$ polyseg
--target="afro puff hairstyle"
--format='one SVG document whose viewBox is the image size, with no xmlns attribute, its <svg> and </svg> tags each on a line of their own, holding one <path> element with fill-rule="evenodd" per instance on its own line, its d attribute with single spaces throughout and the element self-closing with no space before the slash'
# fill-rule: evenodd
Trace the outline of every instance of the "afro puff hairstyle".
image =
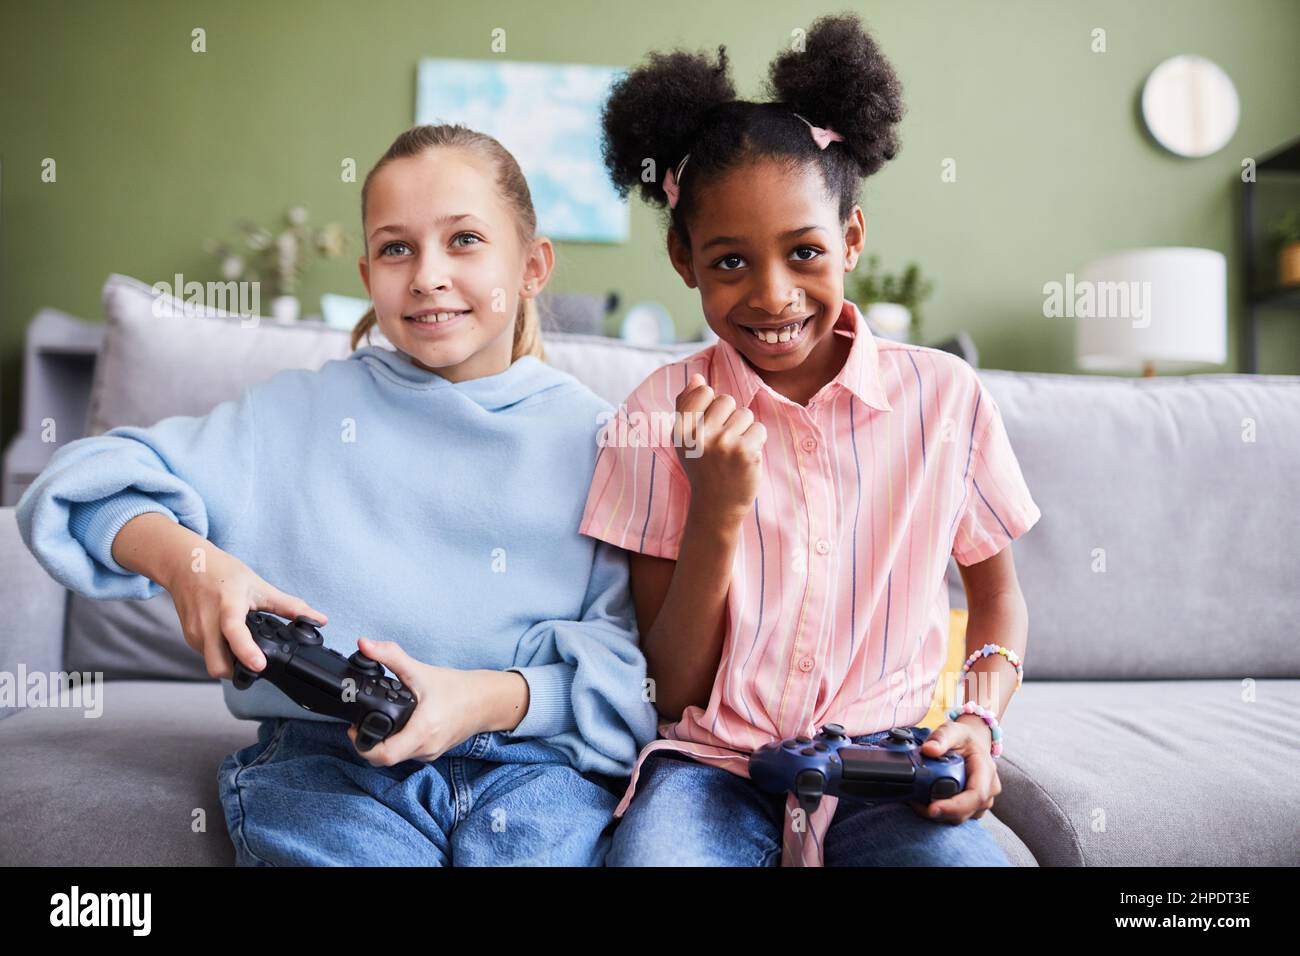
<svg viewBox="0 0 1300 956">
<path fill-rule="evenodd" d="M 737 101 L 730 77 L 725 47 L 719 46 L 716 57 L 679 50 L 649 54 L 648 60 L 615 83 L 602 111 L 603 160 L 616 191 L 625 199 L 634 188 L 651 205 L 667 208 L 662 176 L 690 155 L 681 177 L 678 204 L 669 210 L 669 225 L 689 248 L 687 227 L 696 194 L 710 179 L 741 164 L 766 159 L 820 169 L 828 194 L 836 200 L 842 222 L 857 202 L 860 180 L 878 170 L 900 150 L 895 128 L 904 114 L 901 87 L 891 66 L 855 15 L 846 14 L 819 18 L 807 33 L 803 48 L 784 51 L 771 62 L 767 91 L 770 102 Z M 817 146 L 801 116 L 816 126 L 829 127 L 845 138 L 823 150 Z"/>
</svg>

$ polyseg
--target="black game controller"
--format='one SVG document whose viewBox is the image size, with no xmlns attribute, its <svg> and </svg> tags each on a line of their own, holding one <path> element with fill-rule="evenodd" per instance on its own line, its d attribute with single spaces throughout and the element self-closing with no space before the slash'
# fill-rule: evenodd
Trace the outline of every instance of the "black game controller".
<svg viewBox="0 0 1300 956">
<path fill-rule="evenodd" d="M 346 658 L 325 646 L 315 620 L 299 616 L 292 624 L 267 613 L 250 611 L 245 620 L 268 665 L 260 672 L 251 671 L 236 658 L 232 686 L 243 691 L 259 679 L 266 679 L 306 710 L 344 719 L 357 727 L 357 748 L 364 752 L 403 729 L 418 702 L 396 677 L 387 676 L 383 665 L 358 651 Z"/>
<path fill-rule="evenodd" d="M 765 744 L 752 754 L 749 767 L 750 777 L 762 791 L 796 793 L 801 807 L 810 814 L 817 808 L 823 795 L 851 798 L 870 803 L 905 801 L 927 803 L 952 797 L 965 788 L 964 758 L 951 750 L 937 757 L 922 755 L 921 749 L 931 733 L 930 728 L 892 727 L 878 742 L 855 744 L 840 724 L 828 723 L 814 739 L 804 736 Z"/>
</svg>

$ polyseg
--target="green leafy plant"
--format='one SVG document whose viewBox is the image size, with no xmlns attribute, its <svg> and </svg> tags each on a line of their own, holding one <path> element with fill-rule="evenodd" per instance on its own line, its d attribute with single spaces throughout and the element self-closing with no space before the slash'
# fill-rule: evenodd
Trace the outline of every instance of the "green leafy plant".
<svg viewBox="0 0 1300 956">
<path fill-rule="evenodd" d="M 1270 232 L 1270 236 L 1280 248 L 1300 241 L 1300 212 L 1295 209 L 1291 209 L 1276 223 Z"/>
<path fill-rule="evenodd" d="M 229 281 L 259 281 L 267 284 L 272 295 L 296 295 L 303 277 L 310 265 L 318 258 L 336 258 L 346 253 L 349 243 L 343 227 L 336 222 L 317 228 L 310 226 L 310 214 L 306 206 L 300 204 L 288 207 L 278 232 L 268 229 L 248 220 L 239 221 L 235 227 L 241 235 L 237 241 L 209 240 L 204 244 L 205 251 L 217 258 L 222 278 Z"/>
<path fill-rule="evenodd" d="M 932 281 L 922 279 L 919 267 L 915 262 L 909 262 L 901 275 L 882 272 L 879 267 L 879 255 L 869 255 L 864 269 L 860 266 L 851 276 L 849 283 L 850 298 L 865 312 L 870 305 L 879 302 L 890 302 L 905 306 L 911 314 L 913 340 L 920 340 L 921 318 L 920 305 L 932 294 L 934 286 Z"/>
</svg>

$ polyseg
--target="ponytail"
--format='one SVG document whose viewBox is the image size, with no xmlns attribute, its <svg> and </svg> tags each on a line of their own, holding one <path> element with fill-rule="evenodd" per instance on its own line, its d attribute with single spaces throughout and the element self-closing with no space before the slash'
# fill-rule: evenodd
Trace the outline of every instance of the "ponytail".
<svg viewBox="0 0 1300 956">
<path fill-rule="evenodd" d="M 511 362 L 529 354 L 545 363 L 546 358 L 542 340 L 540 321 L 536 297 L 521 298 L 519 310 L 515 325 Z"/>
<path fill-rule="evenodd" d="M 363 316 L 354 328 L 351 335 L 351 350 L 356 351 L 362 338 L 368 338 L 370 331 L 374 328 L 377 323 L 377 317 L 373 305 Z"/>
</svg>

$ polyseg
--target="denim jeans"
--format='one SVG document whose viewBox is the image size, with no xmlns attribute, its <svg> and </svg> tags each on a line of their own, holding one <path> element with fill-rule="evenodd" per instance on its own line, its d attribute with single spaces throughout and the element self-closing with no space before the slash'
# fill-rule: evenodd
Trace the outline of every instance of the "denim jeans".
<svg viewBox="0 0 1300 956">
<path fill-rule="evenodd" d="M 561 753 L 535 741 L 510 740 L 507 763 L 497 734 L 479 733 L 432 762 L 408 760 L 390 767 L 374 767 L 356 751 L 343 722 L 277 718 L 260 723 L 257 742 L 226 757 L 218 771 L 219 791 L 238 866 L 340 865 L 520 865 L 601 866 L 615 822 L 612 815 L 627 781 L 574 770 Z"/>
<path fill-rule="evenodd" d="M 607 866 L 779 866 L 781 859 L 781 840 L 786 797 L 759 790 L 749 779 L 666 750 L 652 753 L 641 766 L 636 792 L 615 832 Z M 958 825 L 923 819 L 905 802 L 869 805 L 843 797 L 838 803 L 825 839 L 823 861 L 826 866 L 1011 866 L 1010 861 L 978 819 L 971 818 Z M 855 743 L 879 741 L 886 731 L 854 738 Z"/>
</svg>

